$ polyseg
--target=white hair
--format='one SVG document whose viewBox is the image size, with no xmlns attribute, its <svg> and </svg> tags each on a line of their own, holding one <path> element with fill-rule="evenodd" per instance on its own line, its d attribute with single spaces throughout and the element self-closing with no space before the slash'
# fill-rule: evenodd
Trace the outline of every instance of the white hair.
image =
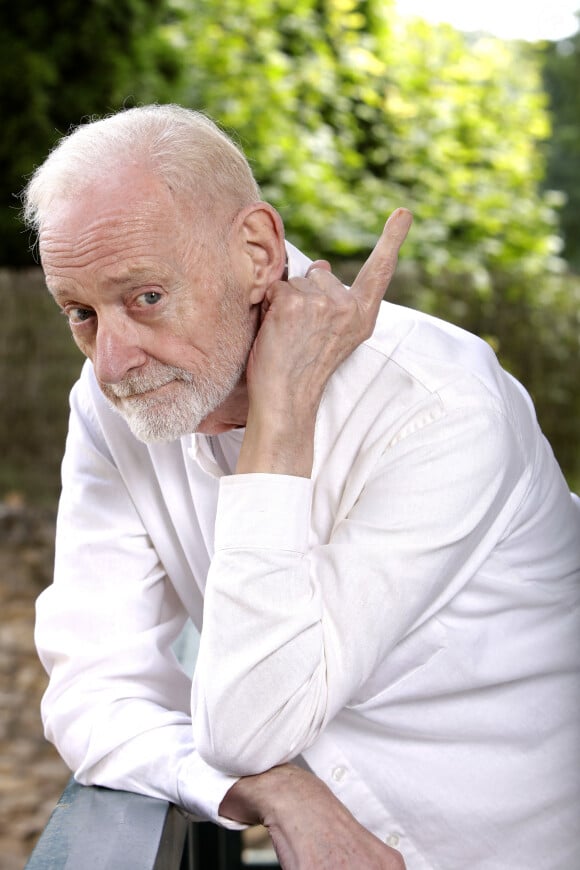
<svg viewBox="0 0 580 870">
<path fill-rule="evenodd" d="M 260 192 L 248 162 L 241 150 L 214 122 L 202 113 L 171 104 L 151 105 L 124 110 L 102 119 L 87 121 L 60 140 L 44 162 L 34 172 L 23 193 L 23 217 L 28 226 L 38 232 L 41 228 L 53 202 L 77 197 L 85 188 L 96 181 L 102 181 L 124 167 L 136 165 L 150 171 L 164 180 L 176 199 L 186 198 L 197 202 L 206 210 L 227 207 L 237 210 L 260 199 Z"/>
</svg>

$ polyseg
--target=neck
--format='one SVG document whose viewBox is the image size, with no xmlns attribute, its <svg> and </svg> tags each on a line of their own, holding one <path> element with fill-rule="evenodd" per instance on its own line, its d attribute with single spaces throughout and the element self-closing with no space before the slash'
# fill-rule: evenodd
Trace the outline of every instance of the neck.
<svg viewBox="0 0 580 870">
<path fill-rule="evenodd" d="M 202 421 L 196 431 L 201 434 L 210 435 L 217 435 L 232 429 L 245 427 L 247 419 L 249 404 L 248 392 L 245 377 L 243 377 L 225 401 Z"/>
</svg>

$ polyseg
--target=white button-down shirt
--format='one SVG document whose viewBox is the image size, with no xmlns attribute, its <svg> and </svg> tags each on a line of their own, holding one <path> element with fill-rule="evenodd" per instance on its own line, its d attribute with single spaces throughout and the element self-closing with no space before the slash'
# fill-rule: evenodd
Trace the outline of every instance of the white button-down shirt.
<svg viewBox="0 0 580 870">
<path fill-rule="evenodd" d="M 172 799 L 197 816 L 217 818 L 219 803 L 238 774 L 254 773 L 299 755 L 366 827 L 403 853 L 409 870 L 576 870 L 580 863 L 580 508 L 569 492 L 522 388 L 500 368 L 487 344 L 461 330 L 415 312 L 384 303 L 374 336 L 342 364 L 329 383 L 317 419 L 313 478 L 233 473 L 243 431 L 149 446 L 137 442 L 100 393 L 89 363 L 73 391 L 58 524 L 55 583 L 39 597 L 36 635 L 41 658 L 51 676 L 42 709 L 46 732 L 80 780 Z M 188 617 L 202 633 L 193 685 L 174 657 L 172 647 Z M 290 248 L 291 275 L 303 272 L 306 260 Z"/>
</svg>

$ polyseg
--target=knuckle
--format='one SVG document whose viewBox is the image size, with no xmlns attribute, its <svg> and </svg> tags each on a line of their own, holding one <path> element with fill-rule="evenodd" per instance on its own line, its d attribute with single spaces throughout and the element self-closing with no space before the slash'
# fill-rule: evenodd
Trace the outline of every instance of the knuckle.
<svg viewBox="0 0 580 870">
<path fill-rule="evenodd" d="M 295 293 L 288 296 L 284 301 L 285 306 L 289 311 L 291 313 L 297 313 L 301 311 L 304 306 L 304 297 L 297 293 Z"/>
<path fill-rule="evenodd" d="M 332 308 L 331 301 L 327 295 L 319 293 L 310 297 L 312 306 L 317 310 L 317 312 L 324 315 Z"/>
</svg>

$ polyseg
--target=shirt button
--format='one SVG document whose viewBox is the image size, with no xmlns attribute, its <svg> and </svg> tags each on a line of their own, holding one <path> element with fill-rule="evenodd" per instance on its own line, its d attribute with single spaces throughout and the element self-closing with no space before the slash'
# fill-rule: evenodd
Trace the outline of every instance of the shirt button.
<svg viewBox="0 0 580 870">
<path fill-rule="evenodd" d="M 346 776 L 348 771 L 344 766 L 338 766 L 333 769 L 331 774 L 332 778 L 335 782 L 341 782 Z"/>
<path fill-rule="evenodd" d="M 400 839 L 399 835 L 395 833 L 390 833 L 387 837 L 385 841 L 387 845 L 394 848 L 398 846 Z"/>
</svg>

